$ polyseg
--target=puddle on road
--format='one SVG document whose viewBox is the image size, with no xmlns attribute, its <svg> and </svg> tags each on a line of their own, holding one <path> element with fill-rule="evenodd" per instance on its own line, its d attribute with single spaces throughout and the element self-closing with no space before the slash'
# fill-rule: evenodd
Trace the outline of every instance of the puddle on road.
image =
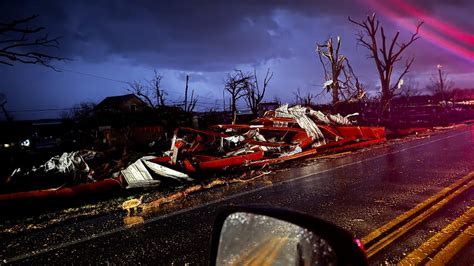
<svg viewBox="0 0 474 266">
<path fill-rule="evenodd" d="M 124 226 L 125 224 L 127 227 L 131 227 L 136 225 L 141 224 L 144 222 L 144 218 L 141 216 L 127 216 L 129 215 L 123 217 Z"/>
</svg>

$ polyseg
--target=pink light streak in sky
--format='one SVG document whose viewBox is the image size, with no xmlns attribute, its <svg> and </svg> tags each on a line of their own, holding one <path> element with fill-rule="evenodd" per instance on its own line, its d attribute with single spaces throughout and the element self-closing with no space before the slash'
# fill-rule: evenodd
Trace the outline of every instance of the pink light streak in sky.
<svg viewBox="0 0 474 266">
<path fill-rule="evenodd" d="M 467 32 L 461 30 L 447 23 L 434 18 L 416 7 L 407 3 L 402 0 L 390 0 L 393 4 L 414 17 L 419 18 L 436 30 L 440 31 L 445 34 L 457 39 L 457 40 L 469 45 L 474 45 L 474 35 Z"/>
<path fill-rule="evenodd" d="M 375 0 L 361 0 L 361 2 L 367 4 L 373 8 L 377 14 L 383 15 L 404 28 L 412 32 L 416 32 L 416 23 L 410 21 L 406 19 L 407 15 L 425 22 L 420 29 L 420 35 L 434 44 L 446 50 L 471 63 L 474 63 L 474 52 L 472 48 L 474 47 L 474 36 L 461 30 L 450 24 L 440 21 L 417 8 L 401 0 L 390 0 L 391 3 L 387 4 L 383 4 L 379 1 Z M 395 11 L 397 7 L 402 11 Z M 460 43 L 465 45 L 467 48 L 460 44 Z M 453 37 L 449 39 L 448 37 Z"/>
</svg>

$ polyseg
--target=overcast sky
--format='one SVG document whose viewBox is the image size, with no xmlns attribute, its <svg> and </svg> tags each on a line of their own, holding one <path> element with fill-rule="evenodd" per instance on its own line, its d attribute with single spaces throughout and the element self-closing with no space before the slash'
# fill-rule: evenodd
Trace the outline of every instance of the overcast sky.
<svg viewBox="0 0 474 266">
<path fill-rule="evenodd" d="M 407 40 L 418 20 L 424 20 L 420 39 L 406 52 L 405 58 L 417 55 L 408 78 L 419 82 L 421 90 L 436 70 L 436 66 L 440 63 L 458 88 L 474 88 L 474 0 L 430 1 L 426 0 L 410 1 L 405 0 L 267 1 L 143 1 L 0 1 L 0 22 L 36 15 L 40 15 L 34 25 L 44 26 L 50 37 L 61 36 L 59 50 L 51 49 L 49 53 L 72 59 L 65 63 L 53 63 L 61 72 L 36 65 L 0 66 L 0 92 L 8 97 L 7 109 L 18 119 L 56 116 L 58 111 L 22 112 L 18 111 L 68 108 L 75 104 L 86 101 L 97 102 L 108 96 L 125 94 L 128 81 L 150 79 L 154 69 L 163 74 L 162 84 L 171 103 L 182 101 L 186 74 L 190 74 L 190 86 L 199 96 L 198 108 L 203 110 L 213 107 L 222 108 L 222 92 L 226 73 L 239 69 L 251 71 L 255 67 L 262 79 L 268 67 L 274 72 L 266 98 L 269 102 L 275 97 L 291 102 L 294 98 L 293 92 L 298 88 L 304 93 L 318 94 L 322 90 L 323 74 L 315 49 L 315 44 L 324 42 L 327 38 L 341 36 L 343 53 L 347 55 L 360 79 L 375 93 L 377 84 L 374 62 L 367 58 L 368 51 L 357 44 L 355 36 L 359 29 L 348 21 L 347 16 L 359 21 L 375 11 L 389 37 L 399 30 L 403 40 Z M 319 99 L 325 102 L 329 96 Z"/>
</svg>

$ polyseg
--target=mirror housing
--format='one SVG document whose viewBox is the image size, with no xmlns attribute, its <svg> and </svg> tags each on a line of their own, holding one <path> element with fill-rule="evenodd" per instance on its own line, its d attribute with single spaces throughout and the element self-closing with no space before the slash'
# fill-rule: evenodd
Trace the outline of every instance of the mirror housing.
<svg viewBox="0 0 474 266">
<path fill-rule="evenodd" d="M 223 227 L 226 220 L 230 215 L 238 213 L 245 213 L 266 216 L 272 218 L 298 226 L 316 235 L 327 243 L 335 253 L 338 265 L 367 265 L 367 259 L 362 244 L 359 239 L 355 238 L 351 233 L 331 223 L 311 216 L 303 213 L 290 210 L 272 208 L 256 207 L 229 207 L 218 213 L 214 223 L 211 242 L 211 254 L 210 261 L 211 265 L 216 265 L 216 261 L 218 257 L 219 246 Z"/>
</svg>

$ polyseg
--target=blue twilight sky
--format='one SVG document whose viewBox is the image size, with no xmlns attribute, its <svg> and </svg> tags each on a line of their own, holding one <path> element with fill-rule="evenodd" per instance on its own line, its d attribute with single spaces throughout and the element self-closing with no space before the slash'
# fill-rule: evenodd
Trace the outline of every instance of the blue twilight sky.
<svg viewBox="0 0 474 266">
<path fill-rule="evenodd" d="M 41 66 L 16 64 L 12 67 L 0 64 L 0 90 L 8 99 L 7 108 L 16 119 L 57 117 L 58 109 L 69 108 L 80 102 L 98 102 L 108 96 L 125 94 L 128 81 L 151 79 L 154 68 L 163 75 L 162 86 L 168 92 L 167 101 L 171 104 L 183 101 L 185 75 L 190 74 L 190 87 L 199 95 L 198 108 L 203 111 L 212 107 L 222 109 L 222 91 L 226 74 L 236 69 L 251 71 L 256 68 L 262 80 L 267 68 L 275 72 L 265 99 L 270 101 L 275 97 L 291 102 L 295 98 L 293 93 L 298 87 L 304 93 L 318 94 L 322 90 L 323 74 L 315 49 L 315 44 L 339 35 L 342 39 L 342 53 L 347 55 L 356 73 L 372 92 L 376 94 L 377 78 L 373 62 L 367 58 L 367 50 L 356 43 L 355 35 L 359 29 L 348 21 L 347 16 L 360 20 L 375 11 L 390 37 L 398 30 L 403 41 L 412 33 L 407 25 L 414 25 L 424 14 L 425 28 L 463 49 L 451 49 L 444 43 L 426 33 L 407 51 L 405 56 L 417 55 L 408 78 L 419 83 L 419 89 L 423 88 L 436 70 L 436 65 L 440 64 L 458 88 L 474 88 L 474 21 L 472 17 L 474 10 L 474 1 L 385 0 L 293 1 L 206 1 L 202 0 L 180 1 L 105 1 L 0 1 L 0 22 L 26 17 L 36 14 L 41 16 L 35 21 L 35 26 L 44 26 L 51 37 L 61 36 L 60 50 L 50 49 L 49 53 L 73 59 L 65 63 L 61 62 L 52 63 L 62 72 L 57 72 Z M 440 28 L 436 21 L 466 34 L 460 39 Z M 401 7 L 401 3 L 422 13 L 411 13 Z M 320 98 L 321 103 L 330 99 L 328 95 Z"/>
</svg>

